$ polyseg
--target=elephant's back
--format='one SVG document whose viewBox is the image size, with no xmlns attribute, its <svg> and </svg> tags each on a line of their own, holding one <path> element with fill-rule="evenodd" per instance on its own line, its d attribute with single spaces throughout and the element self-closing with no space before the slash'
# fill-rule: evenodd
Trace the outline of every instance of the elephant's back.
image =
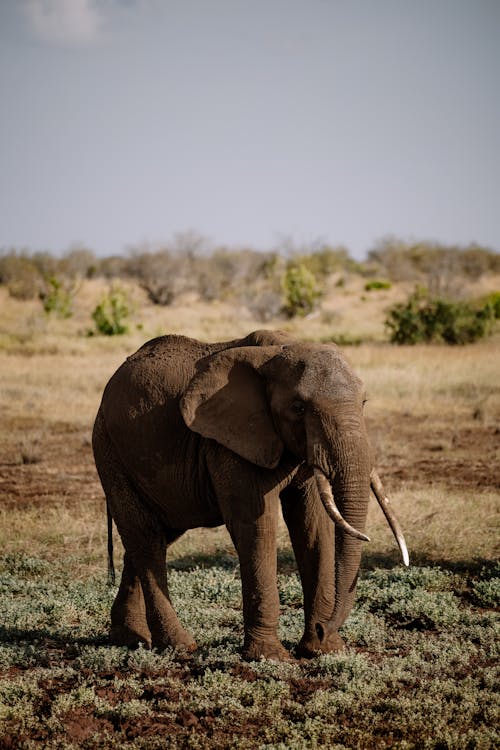
<svg viewBox="0 0 500 750">
<path fill-rule="evenodd" d="M 178 401 L 196 370 L 196 362 L 211 352 L 208 346 L 189 338 L 180 336 L 162 336 L 147 342 L 125 360 L 112 376 L 105 387 L 102 402 L 102 409 L 108 429 L 114 425 L 118 428 L 131 420 L 159 408 L 163 410 L 172 408 Z"/>
<path fill-rule="evenodd" d="M 196 368 L 196 361 L 205 355 L 206 345 L 181 336 L 165 336 L 148 342 L 126 360 L 111 377 L 104 391 L 101 408 L 107 433 L 123 465 L 127 467 L 127 471 L 149 495 L 160 495 L 166 483 L 164 478 L 165 466 L 180 463 L 180 458 L 189 450 L 194 436 L 186 427 L 179 408 L 179 399 Z"/>
<path fill-rule="evenodd" d="M 187 337 L 178 335 L 170 335 L 156 338 L 147 342 L 128 358 L 115 374 L 126 377 L 147 389 L 158 390 L 163 390 L 171 397 L 178 397 L 183 391 L 195 372 L 197 361 L 214 352 L 213 345 L 203 343 Z"/>
</svg>

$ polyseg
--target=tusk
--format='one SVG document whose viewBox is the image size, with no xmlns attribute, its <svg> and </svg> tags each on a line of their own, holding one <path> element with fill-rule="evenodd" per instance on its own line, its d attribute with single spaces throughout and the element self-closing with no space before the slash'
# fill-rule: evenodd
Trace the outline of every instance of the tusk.
<svg viewBox="0 0 500 750">
<path fill-rule="evenodd" d="M 390 502 L 386 495 L 381 481 L 375 469 L 373 469 L 370 476 L 371 488 L 386 518 L 399 546 L 403 560 L 404 566 L 409 566 L 409 555 L 403 533 Z"/>
<path fill-rule="evenodd" d="M 370 541 L 370 538 L 353 527 L 343 518 L 335 503 L 331 487 L 329 481 L 323 473 L 315 468 L 314 474 L 321 500 L 329 517 L 333 520 L 336 525 L 344 530 L 344 532 L 358 539 L 365 541 Z"/>
</svg>

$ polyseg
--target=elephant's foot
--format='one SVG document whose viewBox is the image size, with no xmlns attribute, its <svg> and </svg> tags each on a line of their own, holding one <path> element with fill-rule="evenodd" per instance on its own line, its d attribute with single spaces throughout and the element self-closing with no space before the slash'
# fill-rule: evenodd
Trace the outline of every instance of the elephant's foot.
<svg viewBox="0 0 500 750">
<path fill-rule="evenodd" d="M 150 650 L 152 645 L 151 636 L 148 629 L 141 629 L 141 630 L 125 625 L 112 625 L 110 632 L 110 640 L 113 645 L 120 646 L 126 646 L 129 648 L 136 648 L 141 645 Z"/>
<path fill-rule="evenodd" d="M 179 626 L 175 628 L 163 629 L 152 629 L 152 647 L 161 650 L 168 648 L 178 649 L 185 652 L 190 653 L 194 652 L 197 648 L 197 644 L 191 635 L 183 627 Z"/>
<path fill-rule="evenodd" d="M 343 651 L 345 647 L 344 641 L 340 636 L 337 631 L 333 631 L 327 638 L 320 639 L 317 633 L 312 634 L 308 633 L 304 634 L 301 640 L 297 646 L 295 651 L 297 658 L 312 658 L 319 655 Z"/>
<path fill-rule="evenodd" d="M 257 661 L 263 658 L 279 661 L 290 661 L 292 658 L 289 652 L 282 645 L 277 638 L 265 640 L 247 639 L 246 638 L 242 652 L 242 658 L 247 661 Z"/>
</svg>

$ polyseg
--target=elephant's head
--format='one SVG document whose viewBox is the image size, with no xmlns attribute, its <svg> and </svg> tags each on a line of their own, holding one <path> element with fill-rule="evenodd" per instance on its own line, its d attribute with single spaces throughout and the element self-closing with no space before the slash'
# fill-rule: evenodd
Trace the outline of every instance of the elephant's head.
<svg viewBox="0 0 500 750">
<path fill-rule="evenodd" d="M 187 425 L 193 430 L 220 443 L 250 462 L 267 469 L 276 468 L 285 453 L 309 467 L 326 510 L 337 526 L 335 546 L 336 602 L 331 622 L 317 625 L 320 638 L 340 626 L 348 615 L 353 603 L 361 553 L 361 540 L 368 540 L 364 533 L 370 486 L 381 504 L 407 561 L 407 553 L 403 538 L 373 467 L 371 451 L 364 424 L 363 407 L 366 399 L 364 386 L 335 345 L 291 343 L 280 345 L 234 347 L 210 356 L 200 362 L 198 371 L 192 379 L 181 403 L 181 409 Z"/>
</svg>

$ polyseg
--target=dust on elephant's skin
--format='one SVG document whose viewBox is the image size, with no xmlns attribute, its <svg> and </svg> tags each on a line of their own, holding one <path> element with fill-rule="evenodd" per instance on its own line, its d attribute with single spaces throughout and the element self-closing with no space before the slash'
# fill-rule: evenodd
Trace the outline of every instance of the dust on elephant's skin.
<svg viewBox="0 0 500 750">
<path fill-rule="evenodd" d="M 335 345 L 301 343 L 278 331 L 256 331 L 243 339 L 209 345 L 181 336 L 164 336 L 148 342 L 122 364 L 106 386 L 94 426 L 93 445 L 96 464 L 111 515 L 117 525 L 125 550 L 122 579 L 111 613 L 111 639 L 116 645 L 197 648 L 192 636 L 181 626 L 169 597 L 165 560 L 167 546 L 189 528 L 226 524 L 238 554 L 242 579 L 244 636 L 243 656 L 248 659 L 290 657 L 277 638 L 279 609 L 276 562 L 278 510 L 281 503 L 299 569 L 304 595 L 305 630 L 295 652 L 303 657 L 344 647 L 338 631 L 350 611 L 354 598 L 371 481 L 372 459 L 363 419 L 364 387 Z"/>
</svg>

